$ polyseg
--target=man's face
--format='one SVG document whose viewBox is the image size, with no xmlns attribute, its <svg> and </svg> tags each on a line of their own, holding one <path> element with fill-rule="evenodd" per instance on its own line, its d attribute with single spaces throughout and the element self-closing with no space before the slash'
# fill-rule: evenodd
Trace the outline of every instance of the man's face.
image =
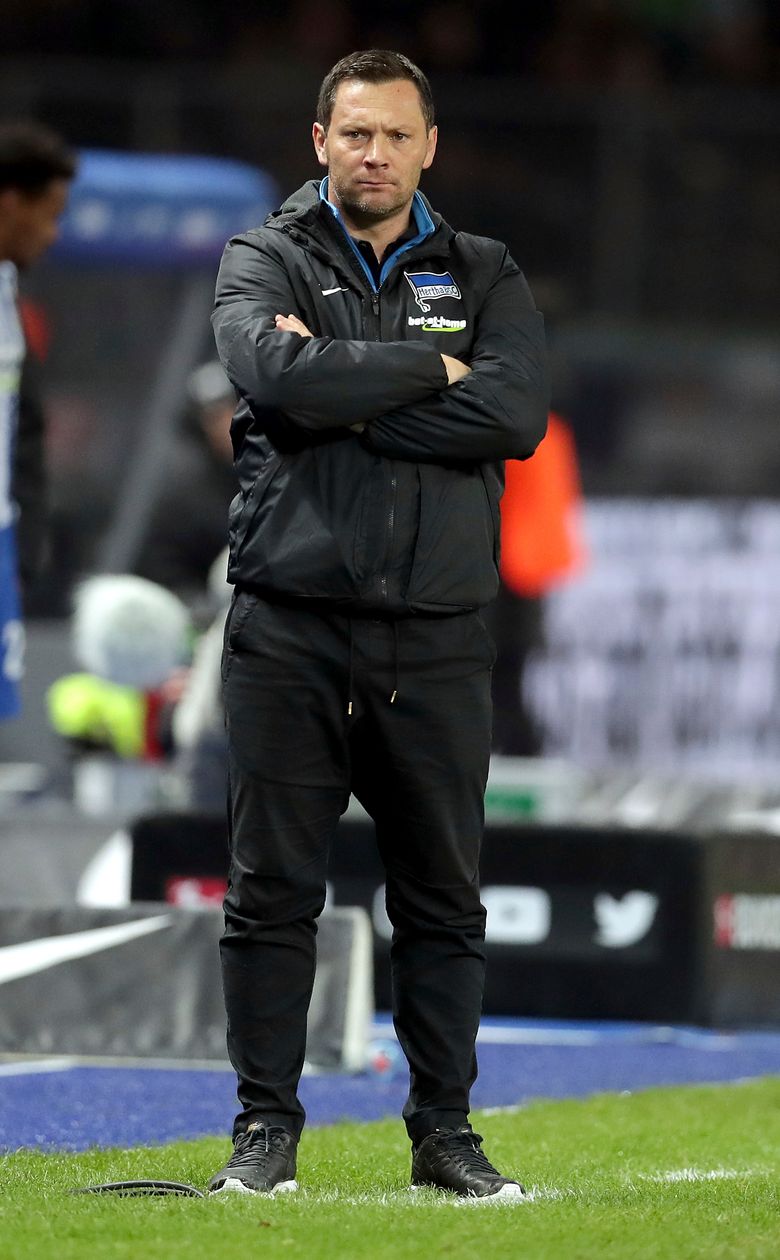
<svg viewBox="0 0 780 1260">
<path fill-rule="evenodd" d="M 404 79 L 375 84 L 352 78 L 339 84 L 327 133 L 319 123 L 314 123 L 313 138 L 318 160 L 329 172 L 329 199 L 342 209 L 357 224 L 370 225 L 395 214 L 409 206 L 419 183 L 421 171 L 430 167 L 435 153 L 437 128 L 427 129 L 415 83 Z"/>
<path fill-rule="evenodd" d="M 69 189 L 69 181 L 63 178 L 54 178 L 41 191 L 32 193 L 11 187 L 0 192 L 0 256 L 14 263 L 21 269 L 30 265 L 50 247 L 57 238 L 59 220 L 66 206 Z"/>
</svg>

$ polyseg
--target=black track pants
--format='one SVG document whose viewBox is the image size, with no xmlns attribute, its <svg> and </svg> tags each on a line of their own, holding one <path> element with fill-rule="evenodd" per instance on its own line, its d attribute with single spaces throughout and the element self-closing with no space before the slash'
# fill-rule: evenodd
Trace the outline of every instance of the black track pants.
<svg viewBox="0 0 780 1260">
<path fill-rule="evenodd" d="M 388 622 L 281 606 L 239 591 L 228 619 L 223 669 L 229 738 L 231 868 L 221 951 L 230 1058 L 239 1076 L 237 1132 L 255 1116 L 299 1134 L 305 1117 L 296 1092 L 304 1058 L 307 1014 L 314 974 L 316 921 L 324 902 L 329 845 L 352 790 L 373 818 L 386 875 L 388 913 L 394 928 L 391 959 L 395 1027 L 412 1072 L 404 1117 L 413 1142 L 437 1127 L 462 1124 L 468 1112 L 470 1088 L 476 1076 L 475 1041 L 483 993 L 485 912 L 479 901 L 478 867 L 490 742 L 490 677 L 494 648 L 478 614 Z"/>
</svg>

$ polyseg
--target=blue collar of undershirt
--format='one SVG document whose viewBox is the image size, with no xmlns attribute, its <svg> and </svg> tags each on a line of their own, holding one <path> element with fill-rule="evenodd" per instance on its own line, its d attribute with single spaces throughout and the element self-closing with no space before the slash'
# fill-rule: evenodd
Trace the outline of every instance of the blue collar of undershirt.
<svg viewBox="0 0 780 1260">
<path fill-rule="evenodd" d="M 433 234 L 435 226 L 431 217 L 419 192 L 415 192 L 411 208 L 411 213 L 417 228 L 417 234 L 398 248 L 383 262 L 380 272 L 379 284 L 381 285 L 400 256 Z M 326 204 L 341 227 L 372 289 L 376 292 L 378 288 L 370 269 L 349 232 L 337 207 L 328 200 L 328 176 L 322 179 L 319 188 L 320 199 Z"/>
</svg>

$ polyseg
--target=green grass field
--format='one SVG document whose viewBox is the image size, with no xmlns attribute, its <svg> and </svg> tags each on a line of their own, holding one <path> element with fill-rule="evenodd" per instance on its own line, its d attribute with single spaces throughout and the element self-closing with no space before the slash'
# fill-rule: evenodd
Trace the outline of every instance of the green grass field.
<svg viewBox="0 0 780 1260">
<path fill-rule="evenodd" d="M 7 1260 L 211 1260 L 263 1256 L 432 1258 L 559 1260 L 652 1260 L 690 1260 L 779 1260 L 780 1249 L 780 1077 L 729 1086 L 671 1088 L 577 1101 L 535 1103 L 517 1111 L 473 1116 L 491 1159 L 503 1170 L 518 1173 L 531 1193 L 527 1201 L 503 1205 L 457 1201 L 428 1191 L 408 1193 L 409 1151 L 400 1123 L 346 1124 L 306 1132 L 300 1151 L 300 1193 L 287 1197 L 137 1198 L 67 1194 L 74 1187 L 108 1180 L 159 1177 L 203 1186 L 230 1149 L 225 1139 L 208 1139 L 150 1148 L 65 1155 L 25 1151 L 3 1157 L 0 1184 L 0 1258 Z"/>
</svg>

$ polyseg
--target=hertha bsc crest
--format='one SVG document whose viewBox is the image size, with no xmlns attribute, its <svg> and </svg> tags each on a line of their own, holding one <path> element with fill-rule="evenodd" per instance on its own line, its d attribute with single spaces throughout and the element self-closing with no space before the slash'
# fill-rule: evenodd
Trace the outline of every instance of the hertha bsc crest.
<svg viewBox="0 0 780 1260">
<path fill-rule="evenodd" d="M 428 303 L 433 300 L 448 297 L 460 300 L 461 296 L 459 289 L 450 273 L 411 273 L 403 272 L 414 293 L 416 302 L 422 311 L 427 313 L 431 309 Z"/>
</svg>

